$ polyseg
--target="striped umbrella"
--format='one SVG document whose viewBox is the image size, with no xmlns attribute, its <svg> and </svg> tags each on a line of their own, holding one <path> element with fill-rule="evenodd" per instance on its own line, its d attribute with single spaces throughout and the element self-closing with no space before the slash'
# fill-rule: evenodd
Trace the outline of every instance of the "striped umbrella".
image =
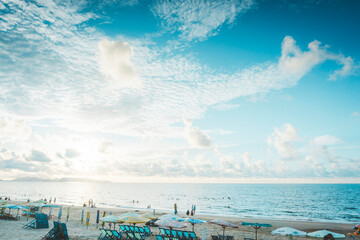
<svg viewBox="0 0 360 240">
<path fill-rule="evenodd" d="M 88 227 L 89 226 L 90 218 L 90 213 L 88 210 L 86 220 L 86 226 Z"/>
<path fill-rule="evenodd" d="M 222 219 L 216 219 L 211 221 L 210 222 L 210 223 L 218 225 L 222 227 L 223 229 L 223 234 L 225 237 L 225 230 L 227 227 L 236 228 L 240 227 L 234 224 L 232 224 L 232 223 Z"/>
<path fill-rule="evenodd" d="M 67 222 L 68 222 L 70 211 L 70 207 L 68 207 L 67 212 Z"/>
<path fill-rule="evenodd" d="M 82 210 L 81 219 L 81 224 L 83 224 L 84 216 L 84 209 Z"/>
</svg>

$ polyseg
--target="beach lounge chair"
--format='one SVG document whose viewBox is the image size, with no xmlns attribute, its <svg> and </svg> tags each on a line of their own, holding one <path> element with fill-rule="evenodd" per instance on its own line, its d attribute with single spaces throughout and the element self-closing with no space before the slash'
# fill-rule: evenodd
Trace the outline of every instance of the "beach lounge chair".
<svg viewBox="0 0 360 240">
<path fill-rule="evenodd" d="M 43 240 L 69 240 L 66 224 L 65 223 L 55 222 L 54 223 L 54 228 L 49 231 L 42 239 Z"/>
<path fill-rule="evenodd" d="M 42 213 L 36 213 L 35 215 L 35 219 L 32 221 L 24 225 L 23 228 L 27 229 L 32 228 L 36 229 L 49 228 L 49 225 L 47 215 Z"/>
<path fill-rule="evenodd" d="M 234 240 L 234 236 L 227 235 L 226 238 L 226 240 Z"/>
<path fill-rule="evenodd" d="M 185 231 L 183 231 L 184 239 L 190 239 L 190 237 L 189 232 Z"/>
<path fill-rule="evenodd" d="M 170 229 L 164 229 L 165 231 L 165 235 L 169 237 L 171 237 L 171 234 Z"/>
<path fill-rule="evenodd" d="M 173 230 L 169 231 L 171 232 L 171 237 L 173 238 L 177 238 L 178 237 L 177 234 L 177 230 Z"/>
<path fill-rule="evenodd" d="M 135 226 L 134 227 L 134 232 L 136 233 L 140 233 L 139 227 Z"/>
<path fill-rule="evenodd" d="M 120 231 L 122 232 L 126 232 L 125 226 L 123 225 L 119 225 Z"/>
<path fill-rule="evenodd" d="M 127 238 L 130 240 L 134 240 L 135 238 L 134 234 L 131 232 L 127 232 L 126 235 L 127 233 Z"/>
<path fill-rule="evenodd" d="M 162 235 L 165 236 L 166 234 L 165 229 L 163 228 L 159 228 L 159 232 L 161 236 Z"/>
<path fill-rule="evenodd" d="M 197 240 L 198 238 L 195 233 L 196 232 L 190 231 L 189 230 L 189 235 L 191 240 Z"/>
<path fill-rule="evenodd" d="M 177 230 L 177 237 L 178 235 L 179 239 L 183 240 L 181 239 L 184 239 L 183 231 Z"/>
<path fill-rule="evenodd" d="M 124 226 L 126 230 L 126 232 L 131 232 L 130 227 L 129 229 L 129 225 L 124 225 Z"/>
<path fill-rule="evenodd" d="M 140 227 L 138 228 L 140 233 L 146 235 L 146 233 L 143 227 Z"/>
<path fill-rule="evenodd" d="M 129 225 L 129 228 L 131 232 L 135 232 L 134 226 Z"/>
<path fill-rule="evenodd" d="M 164 240 L 171 240 L 170 237 L 166 236 L 163 236 Z"/>
<path fill-rule="evenodd" d="M 164 240 L 162 235 L 154 235 L 156 236 L 156 240 Z"/>
<path fill-rule="evenodd" d="M 218 240 L 219 239 L 218 235 L 211 235 L 211 239 L 214 240 Z"/>
<path fill-rule="evenodd" d="M 111 230 L 112 232 L 112 237 L 113 235 L 112 239 L 122 240 L 120 239 L 122 239 L 122 235 L 121 232 L 116 231 L 118 230 Z"/>
<path fill-rule="evenodd" d="M 134 233 L 135 239 L 138 240 L 144 240 L 145 239 L 143 235 L 139 233 Z"/>
<path fill-rule="evenodd" d="M 150 228 L 151 227 L 145 226 L 143 228 L 146 236 L 151 236 L 152 234 L 152 232 Z"/>
</svg>

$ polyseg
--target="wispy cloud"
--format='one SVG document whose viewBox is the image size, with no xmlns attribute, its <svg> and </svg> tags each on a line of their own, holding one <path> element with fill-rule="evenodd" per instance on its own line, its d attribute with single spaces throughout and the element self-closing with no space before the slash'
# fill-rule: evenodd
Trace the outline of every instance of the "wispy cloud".
<svg viewBox="0 0 360 240">
<path fill-rule="evenodd" d="M 244 0 L 240 1 L 232 0 L 219 1 L 197 0 L 194 1 L 190 0 L 175 1 L 169 0 L 159 0 L 152 8 L 154 15 L 160 18 L 163 27 L 168 31 L 175 33 L 179 33 L 179 37 L 184 40 L 189 41 L 199 40 L 201 41 L 218 34 L 219 29 L 224 25 L 233 24 L 237 16 L 238 15 L 245 12 L 255 5 L 253 0 Z"/>
<path fill-rule="evenodd" d="M 297 132 L 295 128 L 290 124 L 284 124 L 281 129 L 277 128 L 275 128 L 275 129 L 271 136 L 268 137 L 267 141 L 269 146 L 270 146 L 274 147 L 282 158 L 289 159 L 295 159 L 299 156 L 296 150 L 293 145 L 294 142 L 298 140 Z"/>
</svg>

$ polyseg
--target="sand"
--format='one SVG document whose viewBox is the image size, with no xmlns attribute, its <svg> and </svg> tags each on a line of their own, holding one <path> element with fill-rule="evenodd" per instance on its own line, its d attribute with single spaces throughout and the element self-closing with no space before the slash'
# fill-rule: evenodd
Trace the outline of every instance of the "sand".
<svg viewBox="0 0 360 240">
<path fill-rule="evenodd" d="M 105 210 L 108 216 L 111 211 L 113 215 L 118 216 L 127 212 L 134 212 L 139 214 L 146 213 L 146 211 L 140 211 L 125 209 L 112 209 L 71 206 L 69 221 L 66 222 L 66 218 L 67 206 L 63 204 L 63 210 L 62 221 L 66 223 L 70 239 L 97 239 L 100 233 L 98 229 L 100 225 L 96 226 L 96 213 L 98 209 L 101 213 Z M 290 238 L 283 236 L 275 236 L 270 234 L 271 231 L 277 228 L 286 226 L 291 227 L 308 232 L 325 229 L 331 231 L 345 234 L 353 231 L 352 228 L 354 224 L 325 223 L 317 222 L 288 221 L 282 220 L 247 219 L 228 217 L 219 217 L 200 215 L 196 215 L 193 217 L 210 221 L 217 218 L 225 219 L 240 226 L 242 222 L 249 222 L 268 223 L 273 226 L 270 228 L 261 228 L 258 232 L 258 239 L 274 239 L 278 240 Z M 53 220 L 57 221 L 58 208 L 52 209 L 53 218 L 49 221 L 50 229 L 24 229 L 21 227 L 28 222 L 26 217 L 21 216 L 20 220 L 16 221 L 0 220 L 0 240 L 37 240 L 42 238 L 53 227 Z M 233 235 L 236 240 L 255 237 L 255 230 L 251 227 L 241 226 L 237 229 L 226 228 L 226 235 Z M 201 239 L 204 228 L 206 228 L 207 234 L 207 239 L 211 239 L 211 235 L 215 235 L 222 234 L 222 229 L 220 226 L 208 223 L 195 225 L 195 232 Z M 85 224 L 86 214 L 89 211 L 91 215 L 90 220 L 88 228 Z M 84 224 L 81 224 L 81 212 L 83 208 L 85 211 Z M 188 227 L 182 230 L 192 231 L 192 226 L 188 223 Z M 159 230 L 155 227 L 151 227 L 152 231 L 157 234 Z M 148 240 L 155 240 L 155 237 L 147 237 Z M 49 209 L 44 208 L 43 212 L 48 213 Z M 310 238 L 300 238 L 294 237 L 294 239 L 312 239 Z M 11 202 L 15 204 L 24 204 L 26 203 Z M 179 217 L 186 217 L 188 216 L 180 214 Z M 16 214 L 16 210 L 12 210 L 12 213 Z M 29 217 L 29 222 L 33 219 Z M 118 231 L 118 226 L 115 227 Z M 158 214 L 165 214 L 156 212 Z"/>
</svg>

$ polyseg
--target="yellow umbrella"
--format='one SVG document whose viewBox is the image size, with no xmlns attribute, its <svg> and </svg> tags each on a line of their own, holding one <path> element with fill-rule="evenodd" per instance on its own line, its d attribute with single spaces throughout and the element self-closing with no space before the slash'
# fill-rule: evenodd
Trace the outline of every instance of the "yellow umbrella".
<svg viewBox="0 0 360 240">
<path fill-rule="evenodd" d="M 123 217 L 118 219 L 118 222 L 122 222 L 132 224 L 145 223 L 151 220 L 149 218 L 145 218 L 140 216 L 125 216 Z"/>
<path fill-rule="evenodd" d="M 149 213 L 146 213 L 142 215 L 141 216 L 141 217 L 151 219 L 159 218 L 157 216 L 152 213 L 148 212 Z"/>
</svg>

